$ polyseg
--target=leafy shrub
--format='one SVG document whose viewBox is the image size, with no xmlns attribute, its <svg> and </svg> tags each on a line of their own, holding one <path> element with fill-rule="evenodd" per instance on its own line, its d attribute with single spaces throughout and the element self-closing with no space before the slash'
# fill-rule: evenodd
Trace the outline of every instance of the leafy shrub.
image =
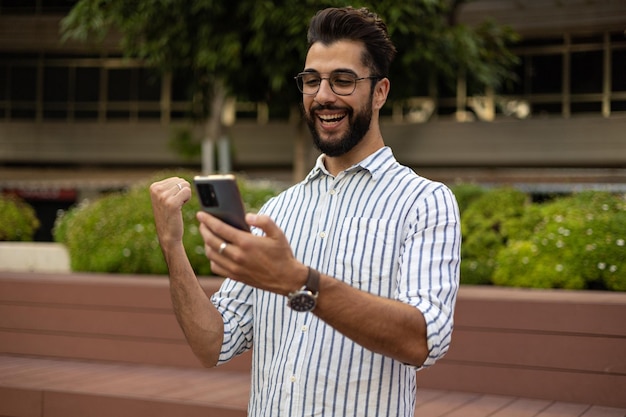
<svg viewBox="0 0 626 417">
<path fill-rule="evenodd" d="M 544 288 L 597 289 L 626 291 L 626 197 L 602 192 L 583 192 L 532 204 L 530 195 L 512 188 L 487 189 L 473 185 L 452 187 L 461 208 L 463 242 L 462 249 L 461 282 L 465 284 L 491 284 L 509 286 Z M 191 181 L 193 173 L 170 172 L 162 174 L 123 193 L 115 193 L 72 209 L 57 220 L 54 231 L 55 239 L 68 247 L 73 271 L 166 274 L 167 269 L 160 250 L 154 224 L 148 187 L 151 182 L 173 175 L 181 176 Z M 195 215 L 199 207 L 196 197 L 191 199 L 183 208 L 185 224 L 184 246 L 197 275 L 210 275 L 210 265 L 206 258 Z M 247 211 L 255 211 L 279 190 L 270 184 L 254 185 L 247 181 L 239 181 Z M 9 212 L 1 205 L 7 203 L 0 199 L 0 212 L 5 219 Z"/>
<path fill-rule="evenodd" d="M 498 285 L 544 288 L 593 289 L 626 290 L 626 202 L 623 197 L 603 192 L 583 192 L 542 204 L 530 211 L 525 221 L 527 225 L 534 223 L 530 228 L 533 233 L 513 234 L 512 239 L 497 255 L 497 266 L 494 272 L 494 283 Z"/>
<path fill-rule="evenodd" d="M 450 187 L 454 194 L 456 198 L 459 208 L 460 212 L 463 213 L 472 202 L 487 192 L 486 188 L 480 185 L 476 184 L 464 183 L 456 184 Z"/>
<path fill-rule="evenodd" d="M 182 172 L 161 174 L 147 182 L 139 184 L 126 192 L 111 194 L 92 202 L 86 202 L 68 212 L 57 220 L 54 231 L 55 240 L 63 243 L 67 246 L 70 256 L 72 269 L 78 271 L 159 274 L 167 274 L 167 268 L 160 249 L 154 222 L 149 192 L 149 183 L 173 175 L 181 176 L 191 182 L 193 174 Z M 210 264 L 205 257 L 203 243 L 194 214 L 200 209 L 197 198 L 192 198 L 183 208 L 183 216 L 185 223 L 184 245 L 192 266 L 198 275 L 210 275 Z M 242 180 L 242 197 L 249 211 L 257 210 L 267 199 L 275 194 L 276 190 L 268 188 L 260 190 Z"/>
<path fill-rule="evenodd" d="M 515 220 L 519 219 L 524 213 L 525 208 L 530 204 L 530 199 L 525 193 L 511 188 L 499 188 L 486 191 L 469 203 L 465 209 L 461 211 L 462 219 L 461 223 L 463 239 L 461 258 L 461 282 L 465 284 L 491 284 L 496 264 L 495 260 L 498 253 L 506 245 L 512 230 L 520 230 L 516 226 Z"/>
<path fill-rule="evenodd" d="M 0 195 L 0 241 L 32 241 L 36 232 L 40 225 L 40 223 L 33 208 L 19 197 L 10 195 Z"/>
</svg>

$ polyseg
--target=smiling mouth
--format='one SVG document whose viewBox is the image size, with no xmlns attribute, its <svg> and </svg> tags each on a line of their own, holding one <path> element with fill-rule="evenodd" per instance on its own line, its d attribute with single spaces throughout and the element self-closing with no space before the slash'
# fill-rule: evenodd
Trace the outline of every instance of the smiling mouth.
<svg viewBox="0 0 626 417">
<path fill-rule="evenodd" d="M 318 118 L 321 122 L 323 125 L 327 125 L 327 126 L 336 124 L 343 120 L 347 115 L 346 113 L 336 113 L 334 114 L 318 114 Z"/>
</svg>

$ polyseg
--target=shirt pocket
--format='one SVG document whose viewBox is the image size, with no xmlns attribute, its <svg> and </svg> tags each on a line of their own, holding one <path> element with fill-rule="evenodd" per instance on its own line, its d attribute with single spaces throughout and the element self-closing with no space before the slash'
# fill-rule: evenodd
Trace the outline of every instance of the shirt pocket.
<svg viewBox="0 0 626 417">
<path fill-rule="evenodd" d="M 385 219 L 357 218 L 346 218 L 343 222 L 338 238 L 338 246 L 336 262 L 337 277 L 347 283 L 358 289 L 381 296 L 390 297 L 393 293 L 391 286 L 391 274 L 393 269 L 394 247 L 394 234 L 389 228 L 389 222 Z"/>
</svg>

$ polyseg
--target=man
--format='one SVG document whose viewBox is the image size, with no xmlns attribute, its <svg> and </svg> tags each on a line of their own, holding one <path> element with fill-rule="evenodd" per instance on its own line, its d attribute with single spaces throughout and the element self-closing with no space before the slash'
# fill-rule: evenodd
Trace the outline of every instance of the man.
<svg viewBox="0 0 626 417">
<path fill-rule="evenodd" d="M 191 196 L 190 184 L 179 178 L 171 178 L 151 185 L 155 219 L 162 249 L 169 267 L 172 297 L 176 315 L 194 352 L 206 366 L 219 365 L 254 346 L 249 415 L 254 416 L 384 416 L 413 416 L 415 405 L 416 386 L 415 369 L 431 365 L 447 351 L 450 342 L 460 263 L 460 229 L 458 208 L 452 192 L 444 185 L 424 179 L 397 162 L 383 140 L 379 126 L 379 112 L 386 100 L 391 85 L 386 75 L 395 52 L 383 21 L 365 9 L 336 8 L 320 11 L 311 21 L 305 69 L 295 78 L 303 97 L 303 112 L 321 154 L 307 178 L 268 202 L 258 215 L 246 215 L 254 233 L 242 232 L 205 213 L 197 213 L 207 256 L 215 273 L 229 277 L 211 300 L 206 298 L 184 253 L 181 207 Z"/>
</svg>

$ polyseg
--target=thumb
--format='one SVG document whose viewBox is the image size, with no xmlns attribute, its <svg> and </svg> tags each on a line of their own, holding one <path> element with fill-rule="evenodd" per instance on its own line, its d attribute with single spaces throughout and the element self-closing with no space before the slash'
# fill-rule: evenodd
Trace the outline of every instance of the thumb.
<svg viewBox="0 0 626 417">
<path fill-rule="evenodd" d="M 256 227 L 264 231 L 267 237 L 276 237 L 283 236 L 283 233 L 273 220 L 269 216 L 265 215 L 259 215 L 250 213 L 246 215 L 246 222 L 251 226 Z"/>
</svg>

